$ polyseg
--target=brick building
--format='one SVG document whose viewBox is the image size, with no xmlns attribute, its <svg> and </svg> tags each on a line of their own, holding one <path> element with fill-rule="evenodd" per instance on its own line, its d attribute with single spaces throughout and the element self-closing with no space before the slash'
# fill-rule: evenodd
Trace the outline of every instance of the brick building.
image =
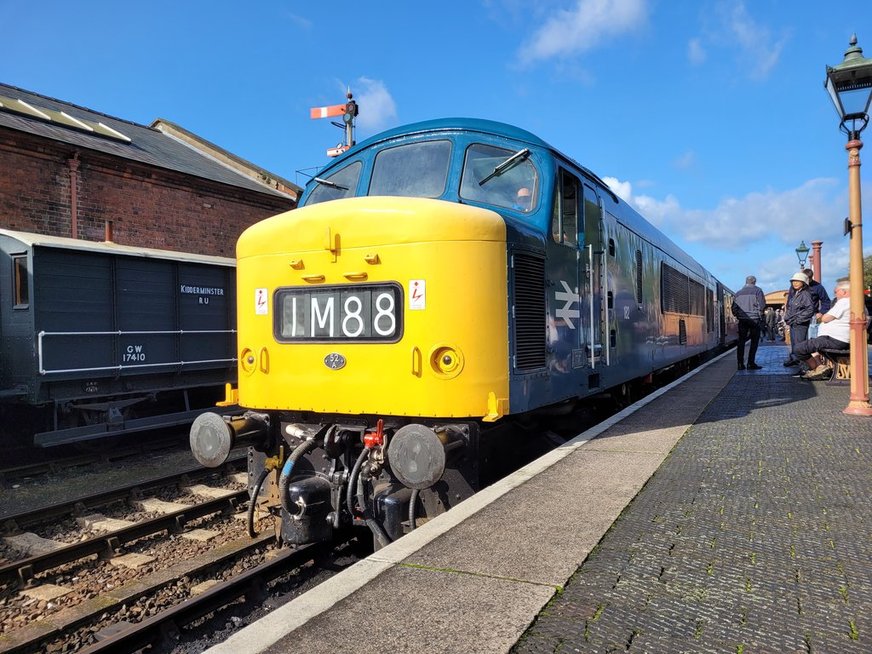
<svg viewBox="0 0 872 654">
<path fill-rule="evenodd" d="M 97 241 L 113 240 L 121 244 L 232 257 L 239 234 L 252 223 L 295 207 L 301 188 L 254 165 L 165 120 L 157 120 L 148 127 L 0 83 L 0 228 Z"/>
</svg>

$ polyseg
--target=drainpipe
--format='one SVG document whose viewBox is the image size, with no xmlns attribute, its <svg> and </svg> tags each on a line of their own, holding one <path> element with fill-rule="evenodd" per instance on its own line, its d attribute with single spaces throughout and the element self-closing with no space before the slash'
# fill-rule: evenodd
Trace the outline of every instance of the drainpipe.
<svg viewBox="0 0 872 654">
<path fill-rule="evenodd" d="M 71 226 L 71 236 L 74 240 L 78 238 L 78 209 L 77 186 L 78 177 L 77 174 L 79 166 L 79 154 L 77 150 L 72 158 L 68 158 L 70 187 L 70 204 Z"/>
</svg>

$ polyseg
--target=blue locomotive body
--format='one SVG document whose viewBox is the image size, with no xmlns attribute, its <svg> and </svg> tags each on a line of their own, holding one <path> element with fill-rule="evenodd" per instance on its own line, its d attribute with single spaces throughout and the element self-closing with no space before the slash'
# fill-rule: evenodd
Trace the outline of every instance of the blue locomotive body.
<svg viewBox="0 0 872 654">
<path fill-rule="evenodd" d="M 730 310 L 732 292 L 620 198 L 599 177 L 530 132 L 505 124 L 479 119 L 440 119 L 392 129 L 361 143 L 330 164 L 308 186 L 299 206 L 350 197 L 387 195 L 427 197 L 492 209 L 504 219 L 510 268 L 508 272 L 510 367 L 510 413 L 521 413 L 609 390 L 717 349 L 735 340 L 737 326 Z"/>
</svg>

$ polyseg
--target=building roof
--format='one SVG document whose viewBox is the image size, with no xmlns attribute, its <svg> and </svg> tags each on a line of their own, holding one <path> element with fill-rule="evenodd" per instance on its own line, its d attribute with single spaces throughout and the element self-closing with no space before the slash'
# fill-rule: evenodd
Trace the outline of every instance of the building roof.
<svg viewBox="0 0 872 654">
<path fill-rule="evenodd" d="M 98 242 L 55 236 L 16 231 L 0 228 L 0 240 L 7 239 L 13 240 L 30 249 L 41 247 L 71 250 L 147 258 L 166 259 L 191 263 L 197 263 L 235 267 L 236 261 L 231 258 L 134 246 L 121 245 L 110 241 Z"/>
<path fill-rule="evenodd" d="M 164 132 L 156 127 L 145 126 L 5 84 L 0 84 L 0 126 L 81 148 L 100 152 L 113 156 L 277 197 L 296 198 L 303 189 L 213 145 L 186 131 L 193 138 L 183 139 Z M 233 160 L 233 165 L 217 156 L 219 152 Z M 286 188 L 285 192 L 276 189 L 276 185 Z M 248 174 L 241 169 L 249 168 Z"/>
</svg>

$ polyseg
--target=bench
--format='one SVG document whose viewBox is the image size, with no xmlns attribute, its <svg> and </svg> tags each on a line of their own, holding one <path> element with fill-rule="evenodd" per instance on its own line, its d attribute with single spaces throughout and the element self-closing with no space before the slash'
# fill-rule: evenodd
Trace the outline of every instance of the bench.
<svg viewBox="0 0 872 654">
<path fill-rule="evenodd" d="M 830 378 L 826 383 L 829 385 L 844 385 L 850 382 L 850 349 L 822 349 L 818 352 L 832 364 L 833 372 Z"/>
</svg>

